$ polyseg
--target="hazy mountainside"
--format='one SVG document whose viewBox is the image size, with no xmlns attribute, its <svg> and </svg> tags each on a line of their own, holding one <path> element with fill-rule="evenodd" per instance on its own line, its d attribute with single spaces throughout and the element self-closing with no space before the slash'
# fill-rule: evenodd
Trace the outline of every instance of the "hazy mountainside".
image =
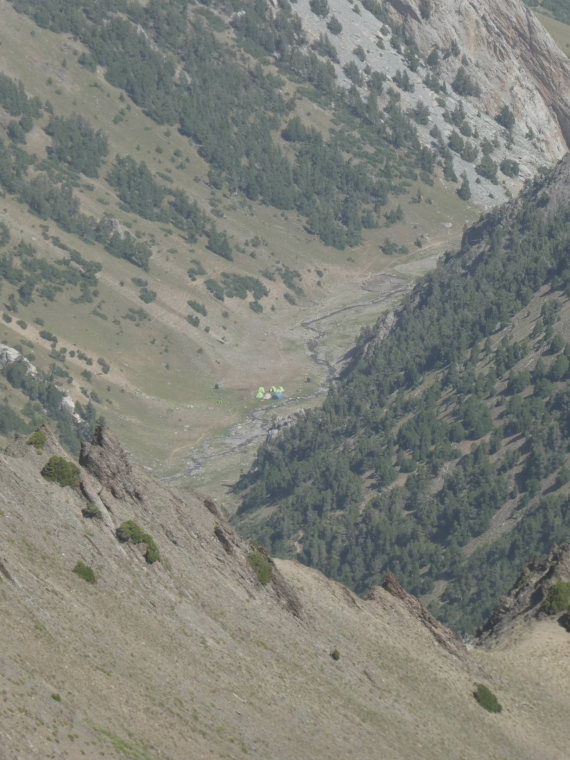
<svg viewBox="0 0 570 760">
<path fill-rule="evenodd" d="M 274 760 L 332 758 L 405 760 L 415 755 L 426 759 L 459 756 L 467 759 L 564 760 L 570 738 L 567 720 L 568 634 L 551 619 L 531 624 L 512 641 L 503 640 L 494 650 L 468 650 L 392 578 L 366 601 L 313 570 L 289 561 L 271 562 L 261 551 L 238 537 L 213 505 L 188 492 L 166 491 L 126 458 L 115 438 L 106 429 L 97 429 L 93 445 L 84 445 L 79 464 L 68 459 L 50 431 L 42 428 L 29 439 L 22 437 L 0 455 L 0 602 L 2 647 L 0 653 L 0 758 L 8 760 L 127 757 L 136 760 L 266 757 Z M 487 713 L 472 696 L 476 683 L 484 683 L 495 693 L 503 708 L 500 714 Z"/>
<path fill-rule="evenodd" d="M 0 342 L 26 356 L 39 370 L 37 382 L 7 369 L 0 433 L 32 428 L 48 415 L 57 420 L 67 443 L 78 450 L 78 432 L 59 407 L 65 394 L 77 403 L 86 436 L 100 414 L 112 420 L 128 445 L 154 466 L 180 470 L 192 445 L 241 420 L 253 407 L 252 395 L 258 384 L 284 383 L 289 396 L 314 396 L 364 321 L 373 319 L 403 283 L 398 267 L 440 252 L 477 210 L 516 192 L 537 167 L 558 157 L 563 147 L 562 132 L 544 102 L 560 116 L 569 85 L 566 61 L 520 3 L 512 6 L 526 81 L 525 98 L 500 77 L 480 77 L 503 54 L 497 38 L 514 34 L 508 18 L 490 3 L 487 14 L 496 19 L 492 32 L 460 45 L 443 24 L 428 46 L 421 34 L 445 12 L 441 4 L 422 4 L 422 31 L 389 3 L 289 3 L 170 0 L 146 3 L 48 0 L 0 0 L 0 182 L 3 194 L 0 237 L 3 319 Z M 547 66 L 556 92 L 547 89 L 531 67 L 534 56 Z M 390 287 L 376 284 L 375 274 L 388 271 L 400 278 Z M 335 312 L 343 315 L 319 332 L 311 325 Z M 316 362 L 315 333 L 329 341 Z"/>
<path fill-rule="evenodd" d="M 570 212 L 569 197 L 570 159 L 566 158 L 551 174 L 465 232 L 460 252 L 447 256 L 435 272 L 426 276 L 405 300 L 385 338 L 379 341 L 372 329 L 364 334 L 345 378 L 333 386 L 322 409 L 309 411 L 298 423 L 261 448 L 251 471 L 237 485 L 244 495 L 238 518 L 241 528 L 265 542 L 277 555 L 294 556 L 363 592 L 392 569 L 414 593 L 425 594 L 441 617 L 461 630 L 472 630 L 481 624 L 533 554 L 549 552 L 554 544 L 567 539 L 570 526 L 568 392 L 570 349 L 565 339 L 570 311 L 568 303 Z M 384 319 L 379 326 L 385 336 Z"/>
</svg>

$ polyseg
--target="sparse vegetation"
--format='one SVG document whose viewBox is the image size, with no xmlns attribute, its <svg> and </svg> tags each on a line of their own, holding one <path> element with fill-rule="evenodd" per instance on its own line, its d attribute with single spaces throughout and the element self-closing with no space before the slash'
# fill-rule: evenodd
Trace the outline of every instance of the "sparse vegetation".
<svg viewBox="0 0 570 760">
<path fill-rule="evenodd" d="M 39 453 L 42 452 L 47 442 L 47 438 L 45 432 L 41 430 L 36 430 L 26 441 L 27 445 L 33 446 Z"/>
<path fill-rule="evenodd" d="M 82 514 L 85 518 L 92 519 L 102 519 L 101 511 L 96 505 L 89 501 L 82 509 Z"/>
<path fill-rule="evenodd" d="M 253 550 L 248 556 L 248 562 L 255 572 L 257 579 L 262 585 L 266 585 L 271 582 L 273 573 L 273 564 L 270 558 L 262 548 Z"/>
<path fill-rule="evenodd" d="M 73 572 L 88 583 L 92 584 L 96 584 L 96 577 L 95 573 L 92 568 L 81 561 L 78 561 L 74 567 Z"/>
<path fill-rule="evenodd" d="M 134 520 L 129 520 L 124 522 L 117 528 L 116 533 L 118 540 L 124 543 L 141 544 L 146 544 L 145 559 L 148 564 L 152 564 L 157 561 L 160 561 L 160 554 L 153 538 L 148 533 L 144 532 L 140 526 Z"/>
<path fill-rule="evenodd" d="M 474 696 L 477 702 L 486 710 L 493 713 L 499 713 L 502 711 L 502 707 L 496 696 L 494 694 L 488 687 L 483 684 L 477 684 L 474 692 Z"/>
<path fill-rule="evenodd" d="M 80 472 L 78 467 L 74 463 L 67 460 L 60 456 L 52 456 L 41 470 L 41 474 L 46 480 L 56 483 L 62 487 L 68 486 L 76 489 L 80 483 Z"/>
<path fill-rule="evenodd" d="M 542 609 L 547 615 L 554 615 L 563 612 L 568 612 L 570 608 L 570 582 L 559 582 L 554 584 L 549 589 L 545 601 L 543 602 Z"/>
</svg>

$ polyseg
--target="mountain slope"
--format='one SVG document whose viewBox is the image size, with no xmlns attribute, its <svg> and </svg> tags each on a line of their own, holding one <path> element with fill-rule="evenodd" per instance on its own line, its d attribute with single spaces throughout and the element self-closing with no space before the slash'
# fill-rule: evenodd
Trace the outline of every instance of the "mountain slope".
<svg viewBox="0 0 570 760">
<path fill-rule="evenodd" d="M 498 757 L 529 760 L 565 758 L 569 738 L 566 720 L 568 664 L 563 630 L 550 621 L 539 623 L 498 657 L 493 651 L 467 649 L 433 620 L 393 581 L 365 601 L 315 571 L 290 561 L 275 561 L 272 582 L 261 586 L 247 558 L 254 549 L 236 536 L 211 503 L 207 507 L 193 493 L 166 491 L 127 459 L 110 431 L 98 429 L 94 445 L 83 447 L 80 489 L 48 482 L 38 474 L 52 456 L 66 456 L 48 429 L 30 446 L 23 437 L 0 456 L 2 546 L 0 550 L 0 602 L 3 646 L 0 656 L 2 759 L 131 757 L 142 760 L 259 756 L 272 758 L 381 757 L 398 760 L 418 754 L 427 759 L 458 755 L 475 760 Z M 115 528 L 132 518 L 154 539 L 162 560 L 147 564 L 140 546 L 117 541 Z M 504 705 L 500 716 L 484 712 L 472 696 L 475 682 L 487 683 Z M 79 560 L 94 570 L 97 583 L 89 584 L 73 570 Z M 98 505 L 100 516 L 84 517 L 88 494 L 92 508 Z M 538 643 L 548 637 L 548 657 Z M 523 656 L 533 649 L 532 668 Z"/>
<path fill-rule="evenodd" d="M 553 544 L 566 539 L 569 531 L 567 402 L 569 362 L 565 338 L 569 315 L 568 294 L 569 177 L 570 160 L 566 157 L 555 170 L 513 202 L 487 216 L 465 232 L 461 249 L 418 284 L 396 315 L 388 335 L 379 340 L 372 330 L 364 334 L 343 380 L 332 388 L 322 409 L 309 412 L 298 424 L 261 448 L 253 468 L 237 486 L 245 492 L 237 523 L 277 553 L 294 555 L 363 592 L 391 569 L 416 593 L 423 593 L 438 609 L 438 614 L 461 630 L 472 630 L 481 624 L 533 554 L 549 552 Z M 379 322 L 380 335 L 386 336 L 385 322 Z"/>
</svg>

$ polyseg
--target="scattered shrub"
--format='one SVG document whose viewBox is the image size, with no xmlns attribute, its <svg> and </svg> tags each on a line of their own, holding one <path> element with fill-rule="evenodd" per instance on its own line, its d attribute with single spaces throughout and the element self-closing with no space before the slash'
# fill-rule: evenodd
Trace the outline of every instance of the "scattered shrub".
<svg viewBox="0 0 570 760">
<path fill-rule="evenodd" d="M 520 167 L 518 162 L 514 160 L 508 159 L 504 159 L 500 164 L 500 169 L 502 173 L 506 176 L 510 177 L 514 177 L 519 175 Z"/>
<path fill-rule="evenodd" d="M 340 658 L 340 654 L 339 650 L 335 648 L 331 652 L 331 658 L 336 661 L 338 661 Z"/>
<path fill-rule="evenodd" d="M 43 450 L 47 441 L 46 433 L 41 430 L 37 430 L 27 439 L 27 445 L 33 446 L 39 453 Z"/>
<path fill-rule="evenodd" d="M 477 684 L 473 694 L 478 703 L 489 712 L 498 713 L 502 711 L 502 707 L 497 698 L 489 688 L 482 684 Z"/>
<path fill-rule="evenodd" d="M 140 526 L 133 520 L 123 522 L 117 529 L 116 534 L 118 540 L 125 543 L 128 542 L 135 544 L 146 543 L 145 559 L 148 565 L 160 560 L 160 554 L 154 540 L 149 534 L 144 532 Z"/>
<path fill-rule="evenodd" d="M 561 613 L 569 610 L 570 604 L 570 582 L 558 582 L 560 583 L 553 584 L 548 591 L 547 596 L 542 606 L 543 611 L 550 615 Z"/>
<path fill-rule="evenodd" d="M 327 0 L 310 0 L 310 7 L 313 13 L 318 16 L 324 18 L 328 17 L 329 11 L 329 6 Z"/>
<path fill-rule="evenodd" d="M 515 123 L 515 118 L 514 114 L 508 106 L 504 105 L 499 113 L 495 117 L 495 121 L 506 129 L 510 130 L 514 127 Z"/>
<path fill-rule="evenodd" d="M 80 480 L 80 472 L 78 467 L 73 463 L 60 456 L 52 456 L 45 465 L 41 471 L 41 475 L 47 480 L 56 483 L 62 487 L 68 486 L 75 488 L 79 486 Z"/>
<path fill-rule="evenodd" d="M 85 518 L 92 519 L 101 519 L 102 515 L 100 509 L 93 503 L 89 502 L 82 510 L 82 514 Z"/>
<path fill-rule="evenodd" d="M 272 581 L 273 565 L 271 559 L 266 555 L 264 551 L 260 549 L 256 549 L 248 555 L 248 562 L 255 572 L 258 580 L 262 585 L 266 585 Z"/>
<path fill-rule="evenodd" d="M 96 583 L 96 577 L 94 572 L 91 567 L 87 565 L 81 561 L 78 561 L 72 571 L 87 582 L 92 584 Z"/>
</svg>

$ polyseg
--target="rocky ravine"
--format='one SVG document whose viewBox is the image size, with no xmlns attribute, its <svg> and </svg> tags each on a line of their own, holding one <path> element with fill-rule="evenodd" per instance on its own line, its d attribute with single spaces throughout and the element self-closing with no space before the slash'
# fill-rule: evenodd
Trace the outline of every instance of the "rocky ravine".
<svg viewBox="0 0 570 760">
<path fill-rule="evenodd" d="M 567 720 L 568 635 L 551 620 L 534 622 L 517 646 L 500 653 L 468 650 L 392 578 L 365 601 L 318 572 L 289 561 L 274 561 L 272 582 L 262 586 L 248 560 L 253 549 L 236 535 L 213 503 L 198 500 L 190 491 L 174 491 L 156 483 L 127 458 L 109 430 L 99 430 L 93 443 L 82 450 L 81 488 L 73 489 L 45 481 L 38 473 L 52 454 L 66 456 L 48 430 L 46 447 L 39 453 L 22 438 L 0 456 L 0 754 L 2 760 L 133 758 L 137 760 L 173 760 L 263 757 L 272 760 L 343 758 L 399 760 L 459 757 L 470 760 L 501 757 L 507 760 L 564 760 L 570 734 Z M 119 543 L 114 530 L 123 520 L 134 520 L 156 541 L 162 561 L 146 564 L 143 544 Z M 485 713 L 472 697 L 474 683 L 483 681 L 494 690 L 505 708 L 500 716 Z M 91 585 L 71 571 L 79 559 L 94 569 L 98 581 Z M 101 517 L 86 518 L 82 512 L 89 501 L 100 509 Z M 540 641 L 548 635 L 548 657 L 543 657 Z M 529 667 L 529 646 L 535 657 Z"/>
</svg>

